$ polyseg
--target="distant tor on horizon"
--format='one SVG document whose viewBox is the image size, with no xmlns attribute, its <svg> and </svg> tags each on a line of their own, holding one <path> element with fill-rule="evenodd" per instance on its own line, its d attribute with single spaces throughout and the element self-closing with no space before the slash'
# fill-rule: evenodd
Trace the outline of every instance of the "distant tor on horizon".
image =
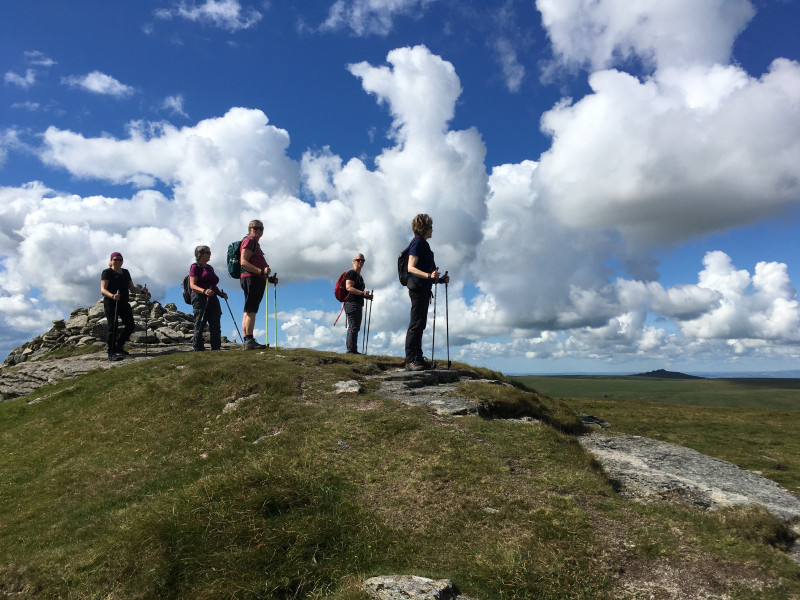
<svg viewBox="0 0 800 600">
<path fill-rule="evenodd" d="M 703 377 L 691 375 L 679 372 L 667 371 L 663 369 L 656 370 L 645 373 L 640 373 L 633 376 L 640 377 L 661 378 L 665 379 L 707 379 Z"/>
</svg>

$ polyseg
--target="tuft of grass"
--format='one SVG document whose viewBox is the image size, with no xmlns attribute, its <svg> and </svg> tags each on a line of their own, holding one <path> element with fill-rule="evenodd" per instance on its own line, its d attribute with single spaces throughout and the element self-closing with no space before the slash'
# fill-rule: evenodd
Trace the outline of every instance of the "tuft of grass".
<svg viewBox="0 0 800 600">
<path fill-rule="evenodd" d="M 577 434 L 584 433 L 587 429 L 571 409 L 562 402 L 546 399 L 535 392 L 515 387 L 502 386 L 496 384 L 478 381 L 465 381 L 458 384 L 458 393 L 479 403 L 481 414 L 487 418 L 498 419 L 519 419 L 525 417 L 542 420 L 561 431 L 566 433 Z"/>
<path fill-rule="evenodd" d="M 478 598 L 624 599 L 632 584 L 657 585 L 649 576 L 665 564 L 695 578 L 717 569 L 727 575 L 708 584 L 717 596 L 745 597 L 756 589 L 760 598 L 776 600 L 800 593 L 799 569 L 781 553 L 781 530 L 768 517 L 734 513 L 707 515 L 684 508 L 636 505 L 616 496 L 574 439 L 575 420 L 566 404 L 504 385 L 470 384 L 463 390 L 496 414 L 538 415 L 539 422 L 517 423 L 496 419 L 446 417 L 375 396 L 366 375 L 401 365 L 402 360 L 283 349 L 278 351 L 175 354 L 86 375 L 53 387 L 36 405 L 23 399 L 0 403 L 0 593 L 43 598 L 252 598 L 365 600 L 360 581 L 373 575 L 403 573 L 453 580 L 464 594 Z M 355 378 L 364 382 L 366 393 L 345 397 L 331 393 L 337 381 Z M 738 531 L 749 518 L 747 534 Z"/>
</svg>

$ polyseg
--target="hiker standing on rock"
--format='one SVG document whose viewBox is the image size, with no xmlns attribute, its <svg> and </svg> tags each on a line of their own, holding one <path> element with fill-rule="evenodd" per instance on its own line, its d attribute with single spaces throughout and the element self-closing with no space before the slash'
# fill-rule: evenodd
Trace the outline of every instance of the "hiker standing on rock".
<svg viewBox="0 0 800 600">
<path fill-rule="evenodd" d="M 414 236 L 409 246 L 408 255 L 408 291 L 411 302 L 410 319 L 405 343 L 406 359 L 406 369 L 416 371 L 428 369 L 431 365 L 423 358 L 422 343 L 423 333 L 427 323 L 428 308 L 432 297 L 432 286 L 434 282 L 449 283 L 449 275 L 441 276 L 435 264 L 434 255 L 427 241 L 432 237 L 433 222 L 428 214 L 418 214 L 412 221 L 412 229 Z"/>
<path fill-rule="evenodd" d="M 203 336 L 204 330 L 207 323 L 209 329 L 211 350 L 220 350 L 221 344 L 221 328 L 220 324 L 222 312 L 218 297 L 220 296 L 227 300 L 227 294 L 218 288 L 219 278 L 208 263 L 212 253 L 208 246 L 201 245 L 196 247 L 194 251 L 196 262 L 190 266 L 189 277 L 189 284 L 194 317 L 193 351 L 205 351 Z"/>
<path fill-rule="evenodd" d="M 259 243 L 264 231 L 263 223 L 259 220 L 254 220 L 249 223 L 248 234 L 242 241 L 240 248 L 240 258 L 241 270 L 240 283 L 245 295 L 244 313 L 242 322 L 243 330 L 243 346 L 245 350 L 266 348 L 267 346 L 256 342 L 253 335 L 258 309 L 265 293 L 267 282 L 278 284 L 278 276 L 268 277 L 271 271 Z"/>
<path fill-rule="evenodd" d="M 109 267 L 101 273 L 101 292 L 103 296 L 104 308 L 108 326 L 107 342 L 108 350 L 108 360 L 113 362 L 121 360 L 124 356 L 130 354 L 123 348 L 135 329 L 134 317 L 129 302 L 129 293 L 136 293 L 136 289 L 132 281 L 129 271 L 122 268 L 123 258 L 120 252 L 115 252 L 110 255 Z M 121 320 L 124 327 L 121 334 L 117 334 L 117 324 Z M 145 284 L 142 290 L 143 294 L 150 295 Z"/>
<path fill-rule="evenodd" d="M 347 353 L 359 354 L 357 342 L 362 320 L 364 303 L 365 299 L 371 300 L 374 296 L 365 290 L 365 282 L 360 274 L 365 262 L 364 254 L 358 253 L 353 258 L 353 269 L 349 270 L 345 276 L 347 295 L 344 301 L 344 309 L 347 320 L 347 330 L 346 343 Z"/>
</svg>

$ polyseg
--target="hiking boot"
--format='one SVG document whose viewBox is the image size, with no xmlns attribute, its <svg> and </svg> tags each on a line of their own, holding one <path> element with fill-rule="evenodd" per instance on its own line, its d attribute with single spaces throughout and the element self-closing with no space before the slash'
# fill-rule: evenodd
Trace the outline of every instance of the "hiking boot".
<svg viewBox="0 0 800 600">
<path fill-rule="evenodd" d="M 120 346 L 115 349 L 115 354 L 121 357 L 127 356 L 131 353 L 125 350 L 123 346 Z"/>
<path fill-rule="evenodd" d="M 250 350 L 265 349 L 269 347 L 268 345 L 260 344 L 254 339 L 250 339 L 245 341 L 243 345 L 243 349 Z"/>
<path fill-rule="evenodd" d="M 355 350 L 349 350 L 348 349 L 347 354 L 353 354 L 360 355 L 361 353 L 359 351 Z"/>
<path fill-rule="evenodd" d="M 422 362 L 416 361 L 412 363 L 407 363 L 405 366 L 405 370 L 410 371 L 420 371 L 428 369 Z"/>
<path fill-rule="evenodd" d="M 123 360 L 123 357 L 119 356 L 115 354 L 108 354 L 108 361 L 111 362 L 115 362 Z"/>
</svg>

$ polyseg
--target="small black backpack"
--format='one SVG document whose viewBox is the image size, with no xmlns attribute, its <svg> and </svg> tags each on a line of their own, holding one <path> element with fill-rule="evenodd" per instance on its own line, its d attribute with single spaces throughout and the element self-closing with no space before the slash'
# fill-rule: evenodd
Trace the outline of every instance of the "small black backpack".
<svg viewBox="0 0 800 600">
<path fill-rule="evenodd" d="M 400 282 L 402 286 L 407 286 L 409 277 L 408 271 L 408 267 L 409 253 L 411 242 L 405 249 L 401 252 L 398 258 L 398 277 Z"/>
<path fill-rule="evenodd" d="M 189 274 L 183 279 L 183 298 L 186 303 L 192 305 L 191 296 L 192 291 L 189 286 Z"/>
</svg>

